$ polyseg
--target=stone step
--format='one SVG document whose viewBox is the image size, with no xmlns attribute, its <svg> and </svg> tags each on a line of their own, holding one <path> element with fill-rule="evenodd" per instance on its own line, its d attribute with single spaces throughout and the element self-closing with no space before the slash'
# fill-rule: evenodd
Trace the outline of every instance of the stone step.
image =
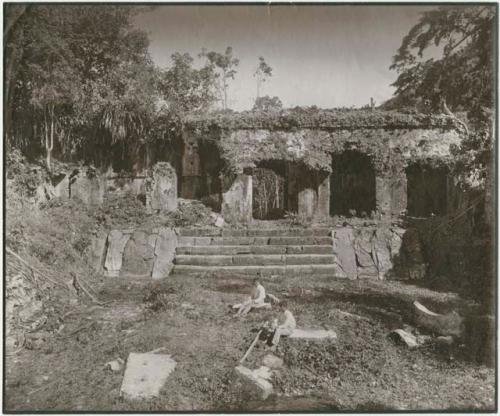
<svg viewBox="0 0 500 416">
<path fill-rule="evenodd" d="M 327 245 L 265 245 L 261 246 L 257 245 L 227 245 L 219 246 L 215 245 L 199 246 L 183 246 L 177 247 L 176 251 L 177 255 L 225 255 L 248 254 L 331 254 L 333 249 L 331 244 Z"/>
<path fill-rule="evenodd" d="M 252 254 L 244 254 L 240 255 L 177 255 L 173 264 L 180 265 L 215 266 L 231 266 L 250 265 L 254 266 L 265 265 L 305 265 L 328 264 L 333 264 L 335 259 L 333 255 L 313 254 L 284 255 L 276 254 L 256 255 Z"/>
<path fill-rule="evenodd" d="M 280 265 L 250 266 L 206 266 L 184 265 L 175 265 L 172 271 L 173 275 L 207 275 L 215 274 L 219 277 L 233 277 L 237 275 L 246 276 L 254 276 L 260 273 L 264 276 L 279 275 L 313 275 L 315 274 L 336 276 L 337 266 L 333 264 L 320 264 L 318 265 Z"/>
<path fill-rule="evenodd" d="M 230 228 L 177 228 L 176 230 L 179 236 L 200 237 L 278 237 L 282 236 L 286 237 L 315 236 L 331 236 L 331 228 L 321 227 L 317 227 L 315 228 L 272 228 L 268 229 L 256 228 L 246 228 L 242 229 Z"/>
<path fill-rule="evenodd" d="M 178 246 L 207 246 L 211 245 L 218 246 L 223 246 L 227 245 L 231 246 L 240 245 L 293 245 L 332 245 L 332 238 L 328 236 L 305 236 L 263 237 L 206 237 L 178 236 Z"/>
</svg>

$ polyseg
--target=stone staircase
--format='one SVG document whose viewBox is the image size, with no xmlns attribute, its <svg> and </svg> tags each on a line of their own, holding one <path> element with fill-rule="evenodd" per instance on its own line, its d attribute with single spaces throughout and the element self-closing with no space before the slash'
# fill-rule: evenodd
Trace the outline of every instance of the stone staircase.
<svg viewBox="0 0 500 416">
<path fill-rule="evenodd" d="M 331 232 L 331 228 L 319 228 L 305 229 L 301 228 L 283 229 L 228 229 L 221 230 L 205 229 L 180 229 L 174 263 L 173 274 L 202 274 L 215 272 L 221 276 L 244 275 L 256 275 L 260 272 L 264 275 L 284 275 L 327 274 L 334 275 L 336 270 L 334 261 Z"/>
</svg>

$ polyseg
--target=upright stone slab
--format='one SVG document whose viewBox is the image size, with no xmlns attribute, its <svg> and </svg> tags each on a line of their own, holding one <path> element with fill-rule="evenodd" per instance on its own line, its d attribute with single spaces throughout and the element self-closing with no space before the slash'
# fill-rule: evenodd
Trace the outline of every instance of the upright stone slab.
<svg viewBox="0 0 500 416">
<path fill-rule="evenodd" d="M 104 264 L 106 253 L 106 247 L 107 233 L 101 232 L 92 238 L 90 250 L 90 258 L 91 264 L 93 268 L 96 272 L 102 272 Z"/>
<path fill-rule="evenodd" d="M 123 253 L 126 245 L 130 237 L 130 233 L 124 233 L 119 230 L 113 230 L 108 234 L 107 244 L 108 248 L 104 266 L 105 272 L 104 271 L 105 276 L 112 277 L 118 277 L 122 266 L 123 258 Z"/>
<path fill-rule="evenodd" d="M 227 220 L 232 220 L 236 222 L 249 223 L 252 219 L 252 176 L 245 174 L 238 174 L 228 191 L 223 193 L 223 199 L 221 211 L 223 217 Z"/>
<path fill-rule="evenodd" d="M 338 267 L 338 277 L 346 277 L 350 279 L 357 279 L 356 253 L 354 247 L 354 237 L 352 228 L 339 228 L 332 231 L 333 247 L 333 253 L 335 257 L 335 263 Z"/>
<path fill-rule="evenodd" d="M 357 268 L 357 274 L 358 278 L 378 278 L 378 271 L 377 266 L 374 260 L 373 241 L 375 234 L 373 228 L 364 229 L 363 228 L 357 231 L 355 245 Z"/>
<path fill-rule="evenodd" d="M 316 216 L 320 219 L 325 219 L 329 217 L 330 213 L 330 175 L 326 175 L 326 176 L 322 178 L 318 186 L 318 192 L 316 212 Z"/>
<path fill-rule="evenodd" d="M 378 274 L 378 278 L 381 280 L 386 279 L 393 267 L 392 257 L 391 252 L 391 246 L 393 235 L 392 231 L 388 230 L 378 229 L 373 237 L 372 242 L 372 251 L 375 263 L 377 268 Z"/>
<path fill-rule="evenodd" d="M 177 176 L 174 168 L 168 162 L 159 162 L 152 168 L 152 176 L 149 181 L 148 186 L 147 204 L 150 209 L 154 211 L 170 212 L 176 210 L 178 206 L 177 193 Z"/>
<path fill-rule="evenodd" d="M 70 184 L 69 175 L 65 175 L 59 180 L 55 182 L 57 183 L 53 183 L 53 193 L 55 197 L 66 199 L 69 198 L 70 194 Z"/>
<path fill-rule="evenodd" d="M 316 203 L 317 198 L 315 190 L 311 188 L 306 188 L 299 191 L 298 196 L 298 212 L 299 216 L 309 219 L 312 219 L 315 213 Z"/>
<path fill-rule="evenodd" d="M 152 279 L 160 279 L 168 276 L 173 267 L 173 262 L 178 241 L 177 236 L 174 230 L 169 228 L 163 228 L 159 230 L 155 246 L 154 254 L 155 256 L 152 274 Z"/>
<path fill-rule="evenodd" d="M 154 251 L 157 238 L 157 234 L 150 234 L 144 231 L 139 230 L 134 232 L 126 245 L 123 255 L 123 262 L 120 274 L 123 275 L 144 275 L 151 276 L 155 257 Z"/>
<path fill-rule="evenodd" d="M 99 205 L 103 204 L 106 185 L 106 181 L 103 177 L 99 176 L 95 169 L 89 168 L 74 175 L 69 178 L 70 185 L 69 186 L 71 198 L 75 198 L 78 199 L 87 205 Z"/>
<path fill-rule="evenodd" d="M 387 215 L 391 215 L 391 179 L 386 177 L 376 176 L 376 208 L 378 212 L 385 216 Z"/>
</svg>

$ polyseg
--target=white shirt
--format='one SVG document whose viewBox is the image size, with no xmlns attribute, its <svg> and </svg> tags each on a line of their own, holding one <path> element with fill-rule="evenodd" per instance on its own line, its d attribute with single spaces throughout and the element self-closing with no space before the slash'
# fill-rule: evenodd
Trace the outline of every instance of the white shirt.
<svg viewBox="0 0 500 416">
<path fill-rule="evenodd" d="M 252 301 L 255 303 L 264 303 L 265 297 L 266 297 L 266 293 L 264 287 L 261 285 L 259 284 L 253 289 L 252 294 Z"/>
<path fill-rule="evenodd" d="M 285 310 L 283 314 L 285 318 L 284 324 L 280 325 L 281 330 L 282 329 L 288 329 L 293 331 L 296 327 L 296 323 L 295 319 L 293 315 L 289 310 Z"/>
</svg>

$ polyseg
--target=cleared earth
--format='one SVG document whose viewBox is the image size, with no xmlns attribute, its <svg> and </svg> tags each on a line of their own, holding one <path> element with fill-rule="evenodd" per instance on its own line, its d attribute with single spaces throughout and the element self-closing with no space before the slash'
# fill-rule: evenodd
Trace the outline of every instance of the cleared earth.
<svg viewBox="0 0 500 416">
<path fill-rule="evenodd" d="M 276 315 L 276 311 L 253 311 L 244 319 L 233 318 L 229 305 L 240 300 L 250 287 L 248 278 L 197 277 L 177 275 L 159 283 L 143 280 L 108 279 L 98 295 L 104 306 L 73 306 L 67 314 L 60 333 L 35 349 L 25 349 L 6 359 L 6 410 L 108 411 L 113 410 L 349 410 L 367 411 L 388 410 L 494 410 L 495 376 L 494 369 L 469 361 L 470 352 L 466 346 L 440 347 L 433 344 L 412 350 L 391 340 L 388 335 L 391 330 L 411 323 L 411 302 L 418 300 L 437 312 L 445 313 L 454 309 L 461 312 L 467 306 L 456 294 L 436 292 L 395 282 L 350 281 L 325 277 L 289 277 L 263 278 L 267 291 L 287 301 L 300 327 L 334 329 L 339 336 L 336 344 L 283 340 L 276 351 L 286 364 L 272 379 L 276 394 L 265 401 L 249 401 L 234 386 L 234 368 L 252 341 L 260 324 Z M 114 373 L 104 368 L 106 362 L 119 358 L 126 359 L 130 352 L 147 352 L 161 347 L 177 361 L 177 366 L 157 399 L 139 402 L 124 401 L 119 394 L 123 371 Z M 269 351 L 264 343 L 258 343 L 244 365 L 256 369 Z"/>
</svg>

